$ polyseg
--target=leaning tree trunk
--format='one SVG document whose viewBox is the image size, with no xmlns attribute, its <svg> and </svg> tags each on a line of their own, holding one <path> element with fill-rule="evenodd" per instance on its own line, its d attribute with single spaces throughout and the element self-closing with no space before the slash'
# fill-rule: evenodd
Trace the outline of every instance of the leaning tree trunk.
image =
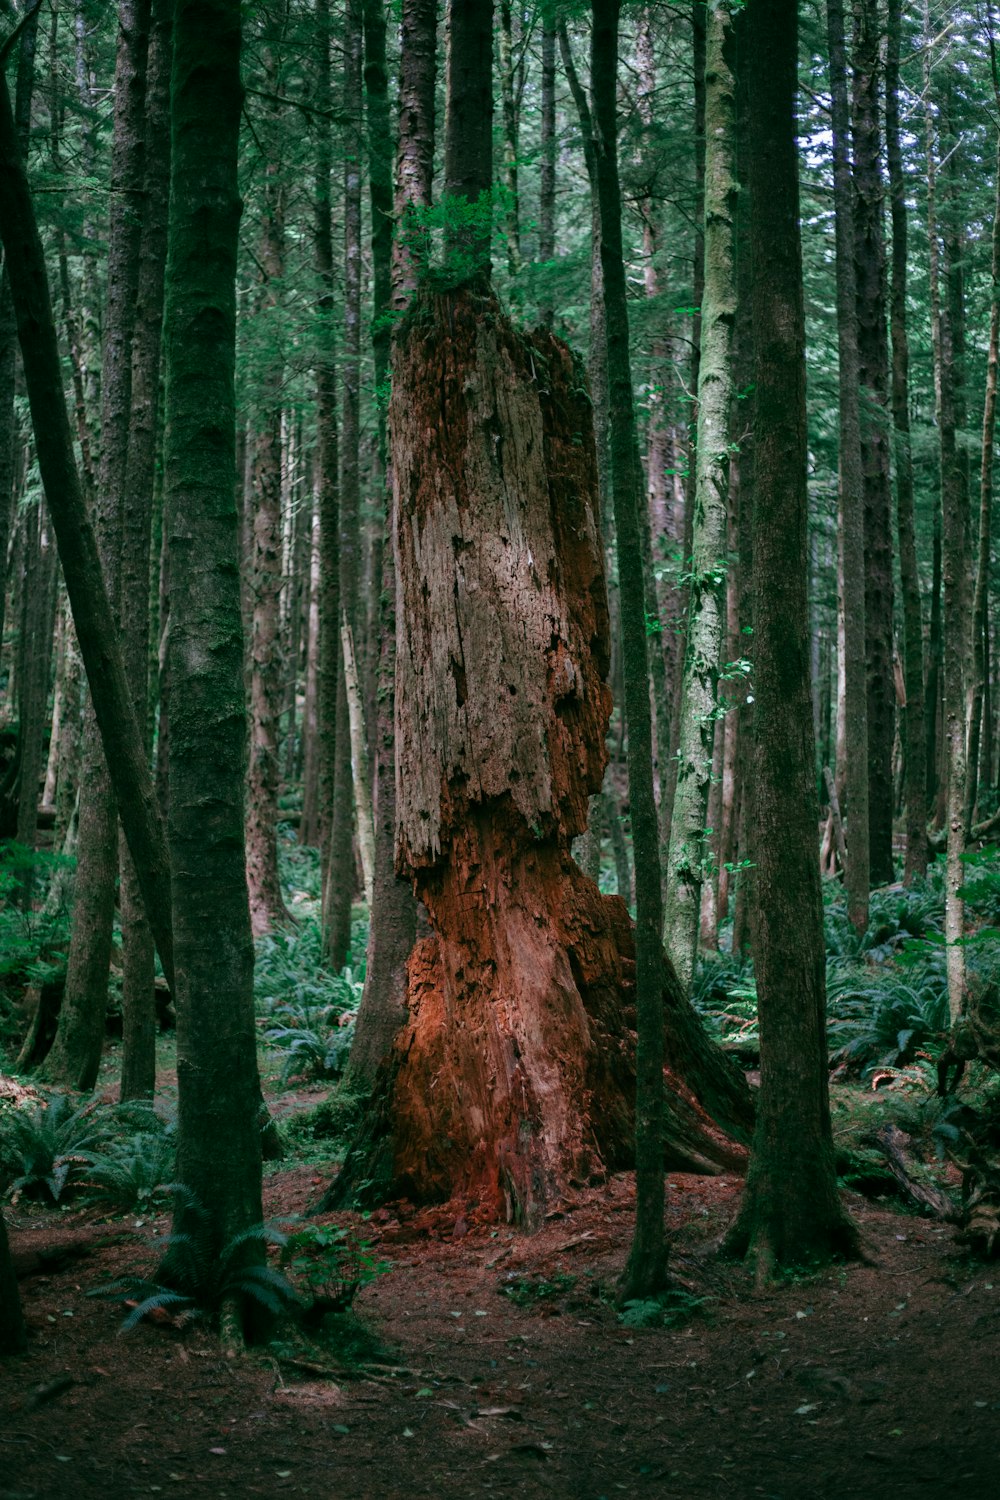
<svg viewBox="0 0 1000 1500">
<path fill-rule="evenodd" d="M 535 1225 L 560 1193 L 632 1161 L 634 1045 L 628 1010 L 634 999 L 634 952 L 625 904 L 603 896 L 572 862 L 569 843 L 585 827 L 588 797 L 601 783 L 610 699 L 605 684 L 609 639 L 590 414 L 581 375 L 566 347 L 549 335 L 518 336 L 489 294 L 467 290 L 420 295 L 396 350 L 391 410 L 397 582 L 397 858 L 427 909 L 432 932 L 416 944 L 408 966 L 408 1015 L 377 1081 L 366 1137 L 336 1184 L 338 1199 L 367 1182 L 368 1198 L 401 1193 L 422 1200 L 460 1197 L 487 1213 Z M 685 1154 L 734 1159 L 732 1147 L 705 1136 Z"/>
<path fill-rule="evenodd" d="M 88 518 L 71 435 L 44 256 L 4 75 L 0 68 L 0 232 L 8 264 L 38 459 L 89 687 L 127 839 L 141 880 L 143 898 L 168 982 L 172 981 L 173 967 L 167 852 L 143 740 L 131 700 L 93 528 Z"/>
</svg>

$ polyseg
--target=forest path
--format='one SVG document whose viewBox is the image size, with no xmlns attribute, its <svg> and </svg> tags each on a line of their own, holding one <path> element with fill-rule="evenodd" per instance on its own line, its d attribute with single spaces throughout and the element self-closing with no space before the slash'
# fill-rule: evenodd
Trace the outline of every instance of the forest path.
<svg viewBox="0 0 1000 1500">
<path fill-rule="evenodd" d="M 850 1198 L 872 1260 L 755 1294 L 744 1271 L 706 1253 L 735 1208 L 739 1179 L 671 1176 L 669 1200 L 675 1271 L 708 1312 L 679 1328 L 627 1328 L 606 1299 L 626 1256 L 634 1206 L 632 1178 L 624 1175 L 583 1194 L 531 1238 L 454 1219 L 453 1210 L 332 1217 L 355 1225 L 395 1267 L 360 1293 L 355 1310 L 385 1344 L 373 1365 L 332 1382 L 273 1360 L 226 1360 L 205 1332 L 145 1326 L 119 1339 L 117 1308 L 84 1295 L 90 1288 L 147 1260 L 139 1244 L 99 1246 L 85 1260 L 23 1283 L 32 1354 L 0 1366 L 0 1500 L 89 1500 L 94 1497 L 293 1495 L 358 1500 L 511 1494 L 567 1497 L 668 1496 L 682 1500 L 945 1496 L 984 1500 L 996 1494 L 1000 1275 L 960 1254 L 947 1229 Z M 268 1213 L 301 1213 L 320 1180 L 307 1168 L 267 1179 Z M 45 1236 L 54 1216 L 16 1213 L 12 1226 L 15 1248 Z"/>
</svg>

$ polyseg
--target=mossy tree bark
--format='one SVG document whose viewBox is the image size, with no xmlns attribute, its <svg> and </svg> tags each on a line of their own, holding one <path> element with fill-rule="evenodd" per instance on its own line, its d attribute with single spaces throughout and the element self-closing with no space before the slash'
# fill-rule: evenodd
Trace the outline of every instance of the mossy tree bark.
<svg viewBox="0 0 1000 1500">
<path fill-rule="evenodd" d="M 795 0 L 756 0 L 747 15 L 750 140 L 750 229 L 753 264 L 769 271 L 754 278 L 752 310 L 755 359 L 755 487 L 753 529 L 755 687 L 751 858 L 755 861 L 753 935 L 761 1041 L 761 1087 L 749 1172 L 741 1211 L 726 1240 L 730 1252 L 755 1257 L 759 1273 L 854 1251 L 857 1236 L 837 1196 L 828 1096 L 825 1026 L 825 958 L 816 827 L 813 730 L 808 649 L 805 343 L 794 109 L 797 59 L 797 8 Z"/>
<path fill-rule="evenodd" d="M 171 200 L 165 326 L 166 389 L 165 514 L 172 595 L 168 670 L 172 689 L 169 770 L 169 828 L 175 944 L 179 1115 L 178 1176 L 207 1216 L 203 1223 L 185 1200 L 177 1202 L 176 1227 L 208 1238 L 210 1254 L 261 1219 L 261 1147 L 258 1123 L 259 1093 L 252 995 L 253 958 L 244 849 L 246 729 L 235 494 L 235 285 L 238 224 L 237 150 L 241 109 L 239 0 L 177 0 L 171 97 L 172 129 Z M 259 1244 L 247 1242 L 248 1258 L 260 1256 Z"/>
<path fill-rule="evenodd" d="M 849 921 L 862 934 L 868 926 L 870 866 L 869 845 L 869 805 L 868 710 L 866 675 L 864 490 L 859 389 L 858 308 L 855 269 L 854 205 L 850 155 L 850 119 L 847 77 L 844 8 L 842 0 L 827 0 L 827 28 L 830 62 L 835 219 L 839 429 L 838 478 L 840 568 L 845 697 L 845 766 L 837 766 L 846 794 L 848 821 L 847 860 L 845 875 Z"/>
<path fill-rule="evenodd" d="M 271 355 L 261 376 L 250 433 L 250 529 L 252 533 L 250 655 L 250 744 L 246 815 L 247 873 L 253 931 L 257 937 L 290 921 L 282 895 L 278 867 L 277 842 L 282 656 L 279 627 L 279 598 L 282 587 L 282 396 L 284 385 L 284 361 L 281 340 L 273 340 Z M 263 57 L 266 101 L 258 130 L 265 158 L 258 265 L 260 278 L 258 305 L 264 317 L 278 308 L 285 268 L 285 187 L 287 168 L 282 158 L 282 130 L 278 57 L 283 20 L 280 6 L 273 23 L 278 34 L 266 36 Z"/>
<path fill-rule="evenodd" d="M 695 482 L 686 642 L 681 691 L 680 738 L 665 880 L 664 933 L 666 946 L 682 984 L 691 986 L 696 958 L 703 878 L 707 849 L 706 826 L 719 707 L 718 680 L 725 631 L 732 378 L 732 339 L 736 294 L 734 257 L 737 186 L 735 155 L 734 19 L 726 0 L 711 0 L 706 13 L 704 254 Z"/>
</svg>

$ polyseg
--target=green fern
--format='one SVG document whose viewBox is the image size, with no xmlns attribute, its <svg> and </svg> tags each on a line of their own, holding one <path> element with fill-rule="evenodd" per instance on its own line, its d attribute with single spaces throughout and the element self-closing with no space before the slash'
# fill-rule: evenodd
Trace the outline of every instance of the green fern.
<svg viewBox="0 0 1000 1500">
<path fill-rule="evenodd" d="M 25 1194 L 58 1202 L 69 1185 L 79 1183 L 90 1167 L 92 1154 L 106 1143 L 112 1127 L 107 1112 L 99 1113 L 94 1099 L 79 1107 L 66 1095 L 55 1093 L 47 1103 L 42 1102 L 31 1109 L 6 1110 L 0 1118 L 0 1169 L 4 1176 L 10 1175 L 9 1191 L 13 1197 Z"/>
</svg>

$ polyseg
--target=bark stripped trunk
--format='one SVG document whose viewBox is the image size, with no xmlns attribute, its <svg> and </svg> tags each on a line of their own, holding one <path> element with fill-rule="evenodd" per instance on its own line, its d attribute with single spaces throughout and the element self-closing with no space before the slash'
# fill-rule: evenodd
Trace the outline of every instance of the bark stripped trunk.
<svg viewBox="0 0 1000 1500">
<path fill-rule="evenodd" d="M 517 336 L 491 297 L 470 291 L 420 296 L 396 352 L 391 410 L 398 578 L 397 741 L 398 861 L 411 874 L 434 930 L 414 948 L 408 967 L 408 1017 L 378 1078 L 370 1131 L 336 1186 L 340 1199 L 367 1180 L 369 1196 L 452 1197 L 533 1226 L 562 1191 L 632 1160 L 634 1060 L 630 1031 L 634 954 L 627 912 L 618 898 L 603 898 L 572 862 L 569 843 L 585 824 L 588 795 L 601 784 L 609 695 L 604 684 L 609 644 L 589 410 L 572 357 L 551 335 Z"/>
</svg>

